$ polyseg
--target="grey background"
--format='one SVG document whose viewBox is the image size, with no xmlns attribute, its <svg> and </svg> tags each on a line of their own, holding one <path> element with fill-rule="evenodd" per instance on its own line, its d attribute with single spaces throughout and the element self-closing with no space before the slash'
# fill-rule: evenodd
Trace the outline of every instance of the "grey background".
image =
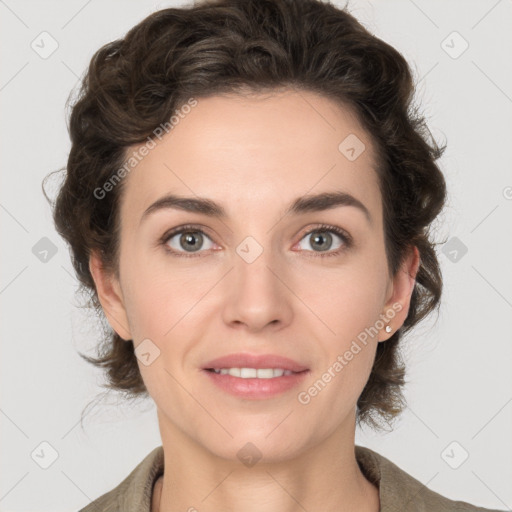
<svg viewBox="0 0 512 512">
<path fill-rule="evenodd" d="M 409 407 L 390 434 L 357 431 L 356 442 L 377 450 L 432 489 L 448 497 L 498 509 L 512 508 L 511 281 L 511 108 L 512 104 L 511 37 L 512 4 L 511 0 L 459 1 L 350 1 L 351 12 L 374 34 L 398 48 L 412 65 L 418 85 L 417 97 L 429 119 L 430 130 L 440 143 L 446 138 L 449 146 L 440 164 L 448 182 L 450 201 L 438 225 L 438 239 L 449 238 L 439 252 L 446 284 L 441 313 L 418 328 L 404 343 L 409 382 L 405 391 Z M 1 457 L 0 511 L 75 511 L 119 484 L 154 447 L 161 444 L 153 403 L 116 405 L 114 395 L 87 414 L 83 431 L 79 424 L 81 411 L 101 390 L 102 375 L 79 357 L 76 350 L 91 354 L 99 328 L 95 318 L 80 310 L 74 293 L 76 285 L 67 248 L 52 226 L 50 208 L 41 192 L 41 181 L 48 172 L 65 166 L 69 148 L 64 103 L 97 48 L 118 37 L 154 10 L 186 3 L 118 0 L 26 1 L 0 0 L 0 53 L 1 162 L 0 215 L 2 241 L 0 287 L 1 323 Z M 44 59 L 30 46 L 33 41 L 48 52 L 52 40 L 40 41 L 44 30 L 59 44 L 55 52 Z M 52 451 L 40 443 L 48 442 L 59 456 L 46 470 L 40 466 Z M 40 244 L 54 243 L 56 253 L 41 261 Z M 460 461 L 464 450 L 470 456 L 457 470 L 450 467 Z M 454 59 L 463 46 L 462 37 L 470 46 Z"/>
</svg>

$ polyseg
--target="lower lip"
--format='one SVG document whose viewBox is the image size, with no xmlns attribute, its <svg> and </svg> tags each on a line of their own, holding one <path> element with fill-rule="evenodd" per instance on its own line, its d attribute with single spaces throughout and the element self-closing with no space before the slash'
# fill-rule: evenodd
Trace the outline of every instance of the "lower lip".
<svg viewBox="0 0 512 512">
<path fill-rule="evenodd" d="M 293 388 L 303 381 L 309 372 L 309 370 L 284 376 L 269 379 L 247 378 L 241 378 L 232 376 L 228 374 L 225 375 L 206 370 L 203 370 L 215 385 L 234 396 L 249 399 L 267 399 L 285 392 Z"/>
</svg>

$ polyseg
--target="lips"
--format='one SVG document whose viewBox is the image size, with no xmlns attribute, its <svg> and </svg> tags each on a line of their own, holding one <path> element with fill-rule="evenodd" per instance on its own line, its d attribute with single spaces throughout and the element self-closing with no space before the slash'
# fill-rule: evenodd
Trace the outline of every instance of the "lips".
<svg viewBox="0 0 512 512">
<path fill-rule="evenodd" d="M 204 370 L 209 370 L 227 368 L 243 368 L 266 369 L 270 368 L 288 370 L 296 373 L 308 370 L 308 367 L 303 365 L 298 362 L 286 357 L 281 356 L 274 354 L 266 354 L 258 355 L 243 353 L 235 353 L 214 359 L 206 363 L 203 367 Z"/>
<path fill-rule="evenodd" d="M 206 363 L 201 371 L 209 383 L 213 384 L 218 389 L 238 399 L 249 400 L 267 400 L 281 395 L 301 385 L 311 372 L 306 366 L 292 359 L 274 354 L 267 354 L 261 355 L 238 353 L 217 358 Z M 268 375 L 273 369 L 273 376 Z"/>
</svg>

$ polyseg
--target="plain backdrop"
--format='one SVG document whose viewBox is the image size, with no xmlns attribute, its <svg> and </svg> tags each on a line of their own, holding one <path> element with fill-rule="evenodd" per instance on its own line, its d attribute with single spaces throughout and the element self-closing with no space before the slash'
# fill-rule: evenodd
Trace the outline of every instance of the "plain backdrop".
<svg viewBox="0 0 512 512">
<path fill-rule="evenodd" d="M 357 432 L 356 442 L 380 452 L 430 488 L 448 497 L 491 508 L 512 508 L 511 264 L 512 178 L 511 174 L 512 46 L 512 4 L 511 0 L 451 1 L 350 1 L 350 11 L 373 33 L 395 47 L 410 61 L 418 85 L 417 96 L 436 140 L 449 144 L 440 164 L 448 182 L 449 204 L 438 226 L 438 240 L 449 240 L 438 249 L 446 286 L 439 317 L 434 316 L 403 341 L 408 369 L 406 396 L 409 406 L 392 432 L 375 434 L 365 429 Z M 86 415 L 83 431 L 79 423 L 83 407 L 101 392 L 102 374 L 77 356 L 79 351 L 92 355 L 99 329 L 96 319 L 80 309 L 68 249 L 53 227 L 50 208 L 40 189 L 45 174 L 65 166 L 70 145 L 66 125 L 65 101 L 99 46 L 117 38 L 156 9 L 187 4 L 171 2 L 105 0 L 33 1 L 0 0 L 0 33 L 1 177 L 0 200 L 1 244 L 0 302 L 1 308 L 1 454 L 0 511 L 75 511 L 119 484 L 152 449 L 161 444 L 153 402 L 118 405 L 114 394 Z M 38 248 L 55 246 L 43 262 Z M 38 453 L 53 463 L 44 469 Z M 456 470 L 447 463 L 447 452 L 452 466 L 469 456 Z"/>
</svg>

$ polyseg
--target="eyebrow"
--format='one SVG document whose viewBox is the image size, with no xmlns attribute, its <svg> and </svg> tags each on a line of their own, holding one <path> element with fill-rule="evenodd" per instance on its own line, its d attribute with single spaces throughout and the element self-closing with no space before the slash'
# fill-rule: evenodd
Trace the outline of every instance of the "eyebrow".
<svg viewBox="0 0 512 512">
<path fill-rule="evenodd" d="M 317 212 L 329 210 L 337 207 L 348 206 L 354 207 L 360 210 L 365 216 L 368 222 L 372 225 L 373 221 L 371 215 L 367 207 L 363 203 L 353 196 L 345 192 L 340 191 L 336 192 L 327 192 L 314 195 L 308 195 L 297 198 L 291 203 L 284 214 L 298 215 L 310 212 Z M 203 214 L 214 218 L 223 219 L 227 218 L 226 210 L 219 204 L 207 198 L 181 196 L 173 194 L 167 194 L 154 202 L 143 212 L 140 223 L 157 211 L 169 209 L 175 209 L 195 213 Z"/>
</svg>

